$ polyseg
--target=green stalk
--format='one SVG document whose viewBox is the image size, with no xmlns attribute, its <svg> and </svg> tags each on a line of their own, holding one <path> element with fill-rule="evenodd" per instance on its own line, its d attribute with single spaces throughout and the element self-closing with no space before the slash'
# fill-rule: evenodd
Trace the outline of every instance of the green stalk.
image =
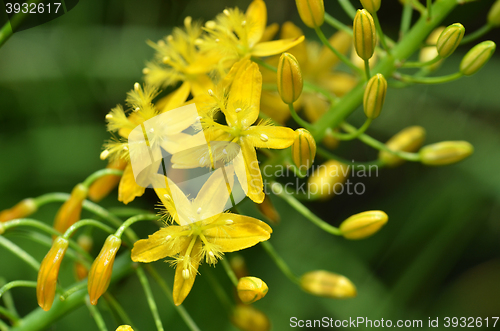
<svg viewBox="0 0 500 331">
<path fill-rule="evenodd" d="M 136 271 L 137 275 L 142 286 L 150 309 L 151 311 L 158 331 L 164 331 L 164 329 L 159 315 L 157 306 L 148 280 L 146 275 L 140 266 Z"/>
<path fill-rule="evenodd" d="M 300 282 L 298 277 L 293 273 L 288 265 L 275 250 L 273 246 L 268 242 L 270 241 L 265 241 L 260 243 L 271 258 L 282 272 L 288 278 L 294 283 L 299 284 Z"/>
<path fill-rule="evenodd" d="M 0 246 L 4 247 L 29 265 L 34 269 L 37 274 L 39 272 L 38 271 L 40 267 L 40 263 L 32 256 L 20 247 L 4 237 L 5 236 L 0 236 Z"/>
<path fill-rule="evenodd" d="M 486 24 L 479 29 L 465 36 L 462 40 L 460 44 L 461 45 L 471 42 L 481 37 L 493 29 L 493 26 L 489 25 L 490 24 Z"/>
<path fill-rule="evenodd" d="M 107 328 L 103 318 L 97 307 L 91 304 L 88 296 L 86 296 L 85 301 L 85 303 L 93 318 L 99 330 L 100 331 L 108 331 L 108 328 Z"/>
<path fill-rule="evenodd" d="M 223 258 L 223 259 L 220 260 L 220 262 L 225 270 L 225 271 L 233 284 L 236 287 L 238 284 L 238 278 L 229 264 L 227 260 Z"/>
<path fill-rule="evenodd" d="M 92 174 L 86 178 L 84 182 L 82 183 L 86 188 L 90 187 L 92 183 L 96 181 L 98 179 L 105 176 L 110 175 L 122 176 L 123 175 L 123 171 L 122 170 L 112 169 L 105 168 L 97 171 Z"/>
<path fill-rule="evenodd" d="M 338 30 L 341 30 L 347 33 L 351 36 L 353 36 L 353 33 L 352 28 L 351 28 L 348 26 L 339 21 L 332 16 L 325 12 L 324 18 L 326 23 Z"/>
</svg>

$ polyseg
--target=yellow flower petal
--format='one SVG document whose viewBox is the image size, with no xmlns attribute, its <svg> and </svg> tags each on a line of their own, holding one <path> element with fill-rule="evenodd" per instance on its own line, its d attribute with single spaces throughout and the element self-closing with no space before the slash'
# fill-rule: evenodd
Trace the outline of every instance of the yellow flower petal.
<svg viewBox="0 0 500 331">
<path fill-rule="evenodd" d="M 206 75 L 198 75 L 194 81 L 191 81 L 191 85 L 192 91 L 193 96 L 205 95 L 209 89 L 213 88 L 213 84 L 209 77 Z"/>
<path fill-rule="evenodd" d="M 341 61 L 330 49 L 323 45 L 318 60 L 314 64 L 312 71 L 315 74 L 324 72 L 326 68 L 331 68 L 337 65 Z M 329 38 L 330 44 L 337 49 L 340 53 L 345 55 L 351 49 L 353 41 L 351 36 L 347 33 L 343 31 L 338 31 Z"/>
<path fill-rule="evenodd" d="M 224 210 L 230 194 L 234 185 L 234 173 L 233 166 L 224 166 L 213 171 L 208 179 L 203 185 L 193 203 L 194 208 L 197 212 L 201 220 L 209 218 L 222 213 Z"/>
<path fill-rule="evenodd" d="M 160 110 L 160 113 L 179 107 L 186 101 L 190 93 L 191 88 L 191 84 L 186 81 L 177 89 L 161 99 L 156 103 L 156 108 Z"/>
<path fill-rule="evenodd" d="M 259 42 L 263 42 L 272 40 L 275 36 L 279 29 L 279 24 L 277 23 L 272 23 L 272 24 L 266 27 L 262 36 Z"/>
<path fill-rule="evenodd" d="M 292 39 L 301 37 L 303 35 L 303 31 L 289 20 L 282 25 L 280 36 L 280 39 Z M 288 52 L 295 56 L 297 60 L 301 66 L 308 64 L 308 59 L 307 46 L 305 42 L 304 43 L 300 43 L 293 47 L 287 50 Z"/>
<path fill-rule="evenodd" d="M 241 178 L 241 173 L 237 171 L 236 173 L 239 181 L 242 185 L 242 187 L 246 188 L 247 196 L 253 201 L 257 203 L 262 203 L 265 197 L 263 190 L 263 182 L 259 165 L 256 154 L 255 148 L 245 141 L 243 139 L 240 145 L 242 152 L 242 158 L 235 158 L 235 166 L 237 170 L 244 167 L 246 174 L 245 178 Z M 243 184 L 245 180 L 247 184 Z M 240 164 L 241 161 L 243 165 Z"/>
<path fill-rule="evenodd" d="M 354 76 L 346 73 L 338 72 L 333 73 L 329 72 L 318 77 L 318 81 L 320 85 L 326 88 L 335 94 L 336 96 L 341 97 L 350 91 L 355 87 L 359 80 Z"/>
<path fill-rule="evenodd" d="M 201 243 L 198 239 L 198 242 L 194 246 L 191 252 L 191 262 L 189 270 L 189 277 L 186 279 L 184 276 L 183 271 L 185 270 L 182 262 L 178 263 L 176 268 L 174 281 L 173 292 L 173 298 L 175 305 L 180 306 L 189 293 L 194 283 L 201 258 Z"/>
<path fill-rule="evenodd" d="M 260 43 L 254 46 L 251 52 L 252 55 L 255 56 L 260 57 L 273 55 L 281 53 L 299 44 L 304 40 L 304 36 L 300 36 L 302 37 L 294 38 L 265 42 Z"/>
<path fill-rule="evenodd" d="M 320 119 L 322 115 L 326 112 L 329 106 L 327 101 L 323 98 L 317 95 L 308 93 L 304 93 L 303 96 L 304 110 L 305 116 L 309 121 L 313 123 Z"/>
<path fill-rule="evenodd" d="M 290 116 L 290 111 L 288 106 L 283 102 L 281 98 L 277 92 L 263 91 L 261 98 L 261 112 L 266 115 L 273 119 L 273 120 L 279 124 L 284 124 Z M 276 77 L 276 74 L 273 75 Z"/>
<path fill-rule="evenodd" d="M 143 239 L 135 242 L 131 254 L 131 259 L 135 262 L 142 262 L 147 263 L 156 261 L 165 258 L 169 256 L 172 257 L 181 252 L 185 251 L 190 241 L 190 237 L 179 236 L 179 232 L 186 231 L 186 228 L 180 226 L 172 225 L 161 229 L 148 237 L 148 239 Z M 169 235 L 171 237 L 167 239 Z"/>
<path fill-rule="evenodd" d="M 132 168 L 130 161 L 125 168 L 124 172 L 119 184 L 118 193 L 118 200 L 126 204 L 127 204 L 135 199 L 135 197 L 141 196 L 144 194 L 145 188 L 138 185 L 135 180 Z"/>
<path fill-rule="evenodd" d="M 257 219 L 247 216 L 228 213 L 223 213 L 217 220 L 217 222 L 225 222 L 228 226 L 220 226 L 211 228 L 204 231 L 204 234 L 208 241 L 220 247 L 222 252 L 232 252 L 244 249 L 255 245 L 258 243 L 269 239 L 272 232 L 272 229 L 265 223 Z"/>
<path fill-rule="evenodd" d="M 288 127 L 270 126 L 252 126 L 245 131 L 245 135 L 244 139 L 252 146 L 259 148 L 263 148 L 282 149 L 286 148 L 292 145 L 296 137 L 296 132 Z"/>
<path fill-rule="evenodd" d="M 267 9 L 264 1 L 260 0 L 254 0 L 249 6 L 246 12 L 246 20 L 249 28 L 248 31 L 248 46 L 251 48 L 260 41 L 264 33 L 266 27 L 267 17 Z"/>
</svg>

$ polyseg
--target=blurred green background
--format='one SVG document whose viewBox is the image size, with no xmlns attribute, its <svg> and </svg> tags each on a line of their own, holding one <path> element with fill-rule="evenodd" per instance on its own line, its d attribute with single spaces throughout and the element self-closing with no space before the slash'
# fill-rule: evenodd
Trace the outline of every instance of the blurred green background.
<svg viewBox="0 0 500 331">
<path fill-rule="evenodd" d="M 445 140 L 467 140 L 476 147 L 473 156 L 459 164 L 441 168 L 425 167 L 419 164 L 408 164 L 396 169 L 380 171 L 378 178 L 360 179 L 368 188 L 363 196 L 339 196 L 325 203 L 312 203 L 307 205 L 334 226 L 352 214 L 371 209 L 383 209 L 390 217 L 389 223 L 374 237 L 361 241 L 349 241 L 326 234 L 294 212 L 280 200 L 273 199 L 282 217 L 281 225 L 275 226 L 271 242 L 298 275 L 310 270 L 323 269 L 343 274 L 357 284 L 358 298 L 338 301 L 310 296 L 288 281 L 259 246 L 242 252 L 251 274 L 266 280 L 270 293 L 255 306 L 269 314 L 275 330 L 288 330 L 290 316 L 305 319 L 364 317 L 372 319 L 421 319 L 451 317 L 483 317 L 500 316 L 500 155 L 500 113 L 499 90 L 500 58 L 497 54 L 478 74 L 441 86 L 415 86 L 407 89 L 389 90 L 383 112 L 368 132 L 382 142 L 407 125 L 421 125 L 427 129 L 429 143 Z M 248 0 L 177 1 L 83 0 L 70 12 L 46 24 L 14 34 L 0 50 L 0 209 L 9 208 L 21 199 L 55 191 L 68 192 L 89 174 L 105 166 L 99 158 L 102 142 L 109 137 L 104 124 L 104 116 L 115 105 L 123 102 L 127 91 L 142 77 L 141 70 L 154 53 L 145 40 L 158 40 L 189 15 L 196 19 L 210 19 L 226 7 L 247 8 Z M 204 265 L 185 306 L 202 330 L 233 330 L 203 273 L 215 273 L 230 294 L 230 282 L 219 265 L 213 270 Z M 136 277 L 131 277 L 110 288 L 141 330 L 154 330 L 154 324 Z M 462 22 L 470 33 L 484 24 L 487 11 L 494 1 L 477 1 L 458 8 L 443 24 Z M 19 279 L 36 280 L 36 273 L 0 248 L 0 275 L 8 281 Z M 295 21 L 314 40 L 313 34 L 300 23 L 293 0 L 268 0 L 268 22 Z M 87 309 L 82 307 L 55 324 L 51 330 L 90 330 L 97 329 Z M 399 2 L 386 0 L 379 14 L 385 31 L 396 39 L 401 11 Z M 153 284 L 163 321 L 168 330 L 188 330 L 170 304 Z M 377 153 L 357 141 L 341 145 L 337 153 L 348 158 L 371 161 Z M 37 307 L 34 289 L 14 289 L 13 296 L 22 315 Z M 7 236 L 41 260 L 48 249 L 23 238 L 23 232 L 17 231 Z M 459 48 L 438 72 L 444 74 L 456 71 L 461 58 L 471 45 Z M 349 20 L 335 1 L 326 1 L 326 11 L 347 24 Z M 58 205 L 45 206 L 34 217 L 51 224 Z M 151 191 L 144 198 L 133 201 L 132 206 L 153 210 L 156 199 Z M 62 286 L 71 285 L 72 263 L 63 263 Z M 173 271 L 165 263 L 157 262 L 165 279 L 172 283 Z M 155 230 L 155 226 L 144 223 L 136 227 L 143 238 Z M 119 206 L 115 192 L 103 202 L 104 207 Z M 261 217 L 248 201 L 241 207 L 250 215 Z M 101 302 L 109 328 L 118 326 Z M 95 253 L 99 251 L 104 236 L 96 230 Z M 500 41 L 498 29 L 481 38 Z M 362 122 L 362 111 L 350 118 L 355 125 Z M 325 32 L 334 32 L 325 25 Z"/>
</svg>

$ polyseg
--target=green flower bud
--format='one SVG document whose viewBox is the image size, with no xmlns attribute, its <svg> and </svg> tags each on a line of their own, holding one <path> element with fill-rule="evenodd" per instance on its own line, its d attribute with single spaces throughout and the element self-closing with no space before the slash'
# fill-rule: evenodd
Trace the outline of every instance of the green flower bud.
<svg viewBox="0 0 500 331">
<path fill-rule="evenodd" d="M 374 52 L 376 44 L 376 33 L 374 21 L 372 16 L 367 10 L 363 9 L 357 11 L 354 21 L 353 25 L 354 43 L 355 49 L 359 57 L 363 59 L 363 60 L 367 60 L 371 58 Z"/>
<path fill-rule="evenodd" d="M 250 304 L 255 302 L 261 299 L 266 295 L 268 291 L 268 287 L 266 283 L 259 278 L 255 277 L 244 277 L 239 279 L 237 286 L 237 290 L 238 296 L 242 302 L 246 304 Z"/>
<path fill-rule="evenodd" d="M 379 116 L 383 106 L 386 94 L 387 88 L 387 82 L 382 74 L 378 73 L 371 78 L 368 82 L 364 93 L 363 104 L 365 115 L 370 119 L 374 119 Z"/>
<path fill-rule="evenodd" d="M 277 75 L 277 83 L 278 91 L 283 101 L 287 104 L 291 104 L 297 100 L 302 92 L 303 84 L 302 76 L 300 68 L 297 60 L 292 54 L 288 53 L 283 53 L 279 59 Z"/>
<path fill-rule="evenodd" d="M 465 33 L 465 29 L 462 24 L 458 23 L 454 23 L 446 28 L 441 34 L 437 42 L 436 47 L 439 55 L 443 58 L 445 58 L 451 55 L 459 45 Z"/>
<path fill-rule="evenodd" d="M 339 228 L 344 238 L 354 240 L 363 239 L 369 237 L 379 231 L 381 227 L 387 223 L 388 219 L 387 214 L 382 211 L 367 211 L 352 216 L 342 222 Z"/>
<path fill-rule="evenodd" d="M 422 145 L 425 139 L 426 133 L 425 128 L 418 126 L 413 126 L 404 129 L 395 135 L 386 142 L 386 146 L 390 149 L 396 151 L 410 152 L 414 152 L 418 150 Z M 400 165 L 405 162 L 405 160 L 389 152 L 381 150 L 379 154 L 378 158 L 386 165 L 390 167 L 395 167 Z"/>
<path fill-rule="evenodd" d="M 314 161 L 315 156 L 316 152 L 316 143 L 310 132 L 302 128 L 296 130 L 297 135 L 295 140 L 292 146 L 292 154 L 293 160 L 295 164 L 299 169 L 299 171 L 304 172 L 311 167 Z"/>
<path fill-rule="evenodd" d="M 318 270 L 316 271 L 308 272 L 301 277 L 300 281 L 300 285 L 303 290 L 311 294 L 318 296 L 339 299 L 351 298 L 357 296 L 357 291 L 355 286 L 349 279 L 344 276 L 323 270 Z"/>
<path fill-rule="evenodd" d="M 360 0 L 361 3 L 365 10 L 366 9 L 368 11 L 373 14 L 374 13 L 378 11 L 381 5 L 381 0 Z"/>
<path fill-rule="evenodd" d="M 477 45 L 472 48 L 464 57 L 461 62 L 460 66 L 460 70 L 463 74 L 467 76 L 471 75 L 475 73 L 483 67 L 493 54 L 496 48 L 496 44 L 492 41 L 484 41 Z"/>
<path fill-rule="evenodd" d="M 465 141 L 445 141 L 443 142 L 437 143 L 425 146 L 421 149 L 419 153 L 421 157 L 421 163 L 428 165 L 437 165 L 435 166 L 451 164 L 458 162 L 464 159 L 473 153 L 474 148 L 471 144 Z"/>
<path fill-rule="evenodd" d="M 488 14 L 487 19 L 488 24 L 495 27 L 499 27 L 500 25 L 500 0 L 497 0 L 493 5 L 490 10 Z"/>
<path fill-rule="evenodd" d="M 324 20 L 324 12 L 325 14 L 324 5 L 324 0 L 296 0 L 296 5 L 300 16 L 305 25 L 311 28 L 319 27 L 323 24 Z"/>
</svg>

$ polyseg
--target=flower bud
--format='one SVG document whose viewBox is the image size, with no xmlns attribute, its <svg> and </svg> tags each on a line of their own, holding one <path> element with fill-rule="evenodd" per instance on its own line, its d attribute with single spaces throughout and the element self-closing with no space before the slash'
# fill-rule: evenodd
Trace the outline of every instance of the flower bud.
<svg viewBox="0 0 500 331">
<path fill-rule="evenodd" d="M 374 21 L 372 16 L 367 10 L 363 9 L 362 10 L 358 10 L 354 19 L 353 27 L 354 43 L 355 49 L 358 56 L 364 60 L 369 60 L 372 56 L 374 52 L 376 44 L 376 33 Z"/>
<path fill-rule="evenodd" d="M 364 9 L 365 9 L 371 13 L 373 14 L 374 13 L 378 11 L 381 5 L 381 0 L 360 0 L 361 3 Z"/>
<path fill-rule="evenodd" d="M 67 239 L 58 236 L 54 241 L 51 248 L 42 261 L 38 274 L 36 291 L 38 304 L 43 310 L 48 311 L 52 306 L 56 292 L 57 281 L 60 265 L 68 247 L 69 243 Z"/>
<path fill-rule="evenodd" d="M 364 93 L 363 104 L 365 115 L 370 119 L 374 119 L 379 116 L 383 106 L 385 99 L 387 88 L 387 82 L 382 74 L 378 73 L 371 78 L 368 82 Z"/>
<path fill-rule="evenodd" d="M 11 208 L 4 210 L 0 212 L 0 223 L 9 221 L 14 219 L 23 218 L 28 216 L 32 214 L 37 211 L 37 206 L 32 198 L 28 198 L 21 201 Z"/>
<path fill-rule="evenodd" d="M 458 162 L 464 159 L 473 153 L 474 149 L 472 145 L 465 141 L 445 141 L 443 142 L 437 143 L 425 146 L 421 149 L 419 153 L 421 157 L 421 163 L 428 165 L 437 165 L 435 166 L 451 164 Z"/>
<path fill-rule="evenodd" d="M 347 278 L 341 275 L 322 270 L 318 270 L 309 272 L 303 275 L 300 280 L 300 285 L 304 291 L 317 296 L 325 297 L 337 299 L 351 298 L 357 296 L 357 290 L 353 283 Z"/>
<path fill-rule="evenodd" d="M 492 6 L 488 14 L 487 19 L 487 23 L 492 26 L 497 27 L 499 27 L 500 25 L 500 0 L 497 0 Z"/>
<path fill-rule="evenodd" d="M 433 46 L 427 46 L 422 48 L 419 55 L 419 62 L 428 62 L 433 60 L 439 55 L 437 49 L 434 45 L 436 45 L 439 38 L 442 32 L 444 31 L 445 27 L 441 26 L 433 30 L 430 34 L 426 40 L 426 44 Z M 436 70 L 441 64 L 443 60 L 442 59 L 431 65 L 426 67 L 428 70 L 432 71 Z"/>
<path fill-rule="evenodd" d="M 77 184 L 72 191 L 69 199 L 62 205 L 57 214 L 54 223 L 54 229 L 62 233 L 63 233 L 72 225 L 77 222 L 80 218 L 82 207 L 83 202 L 87 195 L 88 191 L 87 187 L 82 184 Z"/>
<path fill-rule="evenodd" d="M 243 256 L 239 254 L 232 254 L 229 259 L 230 265 L 236 275 L 237 278 L 239 279 L 248 275 L 248 272 L 245 260 Z"/>
<path fill-rule="evenodd" d="M 113 266 L 116 254 L 121 245 L 121 239 L 114 235 L 109 235 L 106 240 L 99 254 L 92 264 L 89 274 L 88 287 L 89 298 L 92 305 L 96 305 L 101 295 L 105 293 L 110 283 Z"/>
<path fill-rule="evenodd" d="M 449 57 L 455 50 L 459 45 L 465 33 L 465 29 L 462 24 L 458 23 L 454 23 L 446 28 L 441 34 L 437 41 L 436 47 L 439 55 L 443 58 Z"/>
<path fill-rule="evenodd" d="M 277 83 L 278 91 L 283 101 L 287 104 L 291 104 L 297 100 L 302 92 L 303 84 L 301 71 L 298 63 L 296 59 L 292 54 L 288 53 L 283 53 L 279 60 L 277 72 Z"/>
<path fill-rule="evenodd" d="M 263 202 L 259 204 L 257 204 L 257 207 L 262 214 L 273 224 L 278 224 L 280 220 L 280 216 L 268 195 L 266 195 Z"/>
<path fill-rule="evenodd" d="M 324 8 L 324 0 L 296 0 L 296 5 L 301 19 L 305 25 L 311 28 L 319 27 L 323 24 L 325 11 Z"/>
<path fill-rule="evenodd" d="M 251 306 L 241 304 L 236 306 L 231 317 L 231 321 L 235 326 L 241 330 L 246 331 L 269 331 L 271 328 L 271 324 L 269 318 L 261 311 Z"/>
<path fill-rule="evenodd" d="M 118 327 L 115 331 L 134 331 L 131 326 L 127 325 L 122 325 Z"/>
<path fill-rule="evenodd" d="M 460 69 L 461 73 L 467 76 L 472 75 L 481 69 L 486 63 L 494 53 L 496 48 L 496 44 L 492 41 L 484 41 L 473 47 L 473 48 L 465 55 L 460 64 Z"/>
<path fill-rule="evenodd" d="M 88 193 L 88 196 L 92 201 L 97 202 L 101 201 L 104 198 L 117 186 L 122 176 L 114 175 L 107 175 L 99 178 L 90 185 Z M 122 158 L 118 158 L 109 162 L 106 168 L 109 169 L 124 170 L 127 163 Z"/>
<path fill-rule="evenodd" d="M 426 133 L 425 128 L 418 126 L 413 126 L 404 129 L 395 135 L 386 142 L 386 146 L 390 149 L 394 151 L 410 152 L 414 152 L 418 150 L 422 145 L 425 139 Z M 395 167 L 400 165 L 405 162 L 405 160 L 389 152 L 381 150 L 379 154 L 378 158 L 386 165 L 390 167 Z"/>
<path fill-rule="evenodd" d="M 387 223 L 388 219 L 387 214 L 382 211 L 367 211 L 352 216 L 342 222 L 339 228 L 344 238 L 352 240 L 363 239 L 369 237 L 379 231 L 381 227 Z"/>
<path fill-rule="evenodd" d="M 255 277 L 244 277 L 239 279 L 237 287 L 238 296 L 242 302 L 246 304 L 250 304 L 255 302 L 261 299 L 266 295 L 268 291 L 268 287 L 266 283 L 259 278 Z"/>
<path fill-rule="evenodd" d="M 302 128 L 296 130 L 297 135 L 294 142 L 292 146 L 292 156 L 294 164 L 298 167 L 301 173 L 306 173 L 308 169 L 312 166 L 316 153 L 316 143 L 313 137 L 310 132 Z"/>
<path fill-rule="evenodd" d="M 309 191 L 308 193 L 312 199 L 316 199 L 325 200 L 334 196 L 336 192 L 343 190 L 342 186 L 349 174 L 350 168 L 346 165 L 334 160 L 330 160 L 318 166 L 308 180 L 308 186 Z"/>
</svg>

